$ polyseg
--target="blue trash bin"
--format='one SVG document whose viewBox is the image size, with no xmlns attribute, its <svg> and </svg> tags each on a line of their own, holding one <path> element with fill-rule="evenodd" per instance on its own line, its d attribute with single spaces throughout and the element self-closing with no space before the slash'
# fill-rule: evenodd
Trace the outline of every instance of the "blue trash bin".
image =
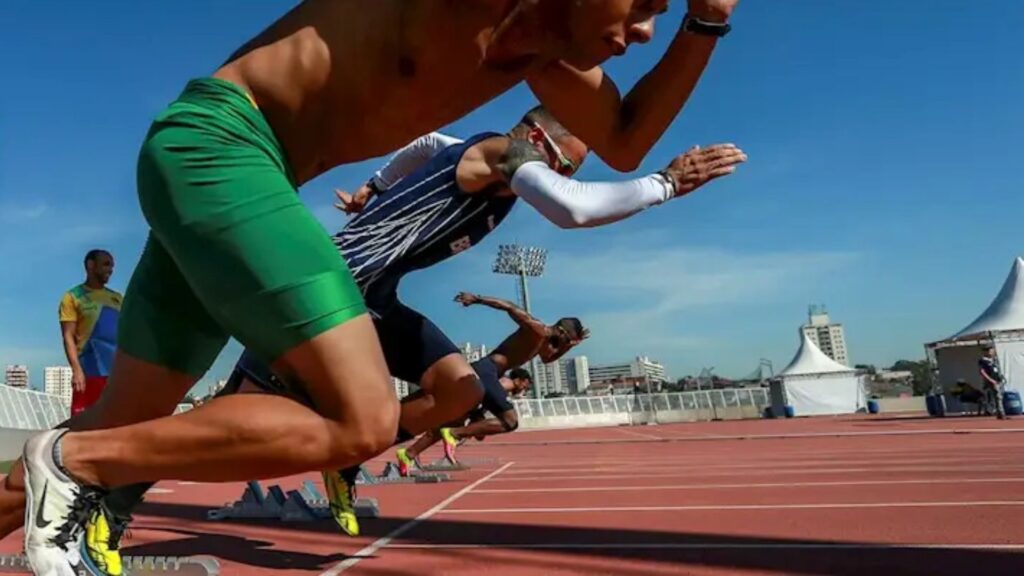
<svg viewBox="0 0 1024 576">
<path fill-rule="evenodd" d="M 930 394 L 926 396 L 926 406 L 927 412 L 929 416 L 936 416 L 935 396 Z"/>
<path fill-rule="evenodd" d="M 786 405 L 785 408 L 785 417 L 788 418 L 792 418 L 795 416 L 795 412 L 794 407 L 790 405 Z"/>
<path fill-rule="evenodd" d="M 871 399 L 867 403 L 867 409 L 870 414 L 878 414 L 880 411 L 880 406 L 877 400 Z"/>
<path fill-rule="evenodd" d="M 1024 406 L 1019 392 L 1011 390 L 1004 391 L 1003 398 L 1004 410 L 1006 415 L 1020 415 L 1024 414 Z"/>
<path fill-rule="evenodd" d="M 934 402 L 935 412 L 934 416 L 939 417 L 944 417 L 946 414 L 946 407 L 945 398 L 943 394 L 938 394 L 934 396 Z"/>
</svg>

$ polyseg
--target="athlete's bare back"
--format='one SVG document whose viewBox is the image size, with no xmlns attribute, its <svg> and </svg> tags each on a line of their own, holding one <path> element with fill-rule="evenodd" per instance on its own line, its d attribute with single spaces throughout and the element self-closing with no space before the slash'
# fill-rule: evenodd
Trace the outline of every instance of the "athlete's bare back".
<svg viewBox="0 0 1024 576">
<path fill-rule="evenodd" d="M 241 54 L 214 74 L 248 89 L 280 138 L 298 178 L 303 182 L 337 165 L 384 154 L 421 135 L 460 117 L 523 79 L 525 71 L 503 72 L 482 66 L 482 40 L 477 39 L 501 20 L 504 0 L 421 0 L 413 2 L 405 0 L 306 0 L 242 49 Z"/>
<path fill-rule="evenodd" d="M 386 154 L 419 136 L 454 121 L 522 81 L 542 69 L 561 65 L 558 60 L 566 51 L 568 31 L 558 29 L 557 17 L 570 2 L 555 0 L 306 0 L 240 49 L 214 76 L 236 83 L 250 92 L 282 143 L 297 179 L 303 183 L 338 165 Z M 647 96 L 667 110 L 637 129 L 650 147 L 678 111 L 693 86 L 675 86 L 677 98 Z M 610 0 L 607 4 L 637 20 L 635 4 L 652 4 L 640 15 L 653 23 L 653 11 L 668 0 Z M 561 74 L 580 75 L 583 94 L 606 92 L 598 68 L 581 74 L 573 69 Z M 690 72 L 694 85 L 714 43 L 705 38 L 693 40 L 692 53 L 706 47 L 707 54 L 691 57 L 699 66 Z M 545 102 L 557 116 L 564 116 L 580 96 L 568 87 L 563 102 Z M 532 86 L 544 102 L 560 96 L 546 97 L 545 79 Z M 613 94 L 599 94 L 609 105 L 613 99 L 616 115 L 620 101 L 612 85 Z M 734 4 L 736 0 L 690 0 L 702 4 Z M 599 142 L 593 149 L 600 155 L 611 148 Z M 628 39 L 624 44 L 647 41 Z"/>
</svg>

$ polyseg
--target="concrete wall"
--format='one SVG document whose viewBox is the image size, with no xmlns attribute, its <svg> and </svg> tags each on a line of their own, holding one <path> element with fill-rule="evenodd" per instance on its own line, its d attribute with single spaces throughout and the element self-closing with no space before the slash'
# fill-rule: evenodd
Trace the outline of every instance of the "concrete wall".
<svg viewBox="0 0 1024 576">
<path fill-rule="evenodd" d="M 915 396 L 917 397 L 899 398 L 885 398 L 877 399 L 881 413 L 894 412 L 907 412 L 926 411 L 925 396 Z"/>
<path fill-rule="evenodd" d="M 29 430 L 0 428 L 0 461 L 5 461 L 17 459 L 21 455 L 24 444 L 37 431 Z"/>
</svg>

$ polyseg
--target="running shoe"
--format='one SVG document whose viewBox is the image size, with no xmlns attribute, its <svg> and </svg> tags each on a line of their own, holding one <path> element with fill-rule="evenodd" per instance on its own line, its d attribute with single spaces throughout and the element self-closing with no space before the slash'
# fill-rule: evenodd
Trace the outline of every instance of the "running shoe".
<svg viewBox="0 0 1024 576">
<path fill-rule="evenodd" d="M 444 453 L 446 458 L 452 465 L 456 465 L 458 463 L 455 455 L 456 448 L 458 447 L 458 439 L 456 439 L 452 433 L 450 428 L 442 428 L 440 432 L 443 443 Z"/>
<path fill-rule="evenodd" d="M 357 537 L 361 531 L 355 509 L 356 495 L 356 478 L 359 468 L 355 467 L 341 471 L 323 472 L 322 475 L 329 502 L 331 514 L 342 531 L 348 536 Z"/>
<path fill-rule="evenodd" d="M 24 531 L 24 549 L 33 574 L 40 576 L 105 576 L 91 561 L 88 556 L 82 554 L 86 526 L 99 506 L 103 494 L 100 490 L 78 484 L 59 467 L 54 458 L 55 445 L 67 429 L 54 429 L 35 435 L 26 442 L 23 453 L 25 476 L 26 501 Z"/>
</svg>

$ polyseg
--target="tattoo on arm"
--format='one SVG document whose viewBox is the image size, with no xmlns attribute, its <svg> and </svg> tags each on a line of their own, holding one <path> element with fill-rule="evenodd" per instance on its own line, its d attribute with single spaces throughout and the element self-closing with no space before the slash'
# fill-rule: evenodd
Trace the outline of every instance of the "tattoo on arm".
<svg viewBox="0 0 1024 576">
<path fill-rule="evenodd" d="M 545 162 L 545 158 L 542 153 L 535 148 L 532 144 L 526 141 L 512 139 L 507 149 L 501 158 L 497 166 L 498 171 L 502 174 L 506 182 L 509 183 L 518 169 L 526 163 L 536 161 Z"/>
</svg>

